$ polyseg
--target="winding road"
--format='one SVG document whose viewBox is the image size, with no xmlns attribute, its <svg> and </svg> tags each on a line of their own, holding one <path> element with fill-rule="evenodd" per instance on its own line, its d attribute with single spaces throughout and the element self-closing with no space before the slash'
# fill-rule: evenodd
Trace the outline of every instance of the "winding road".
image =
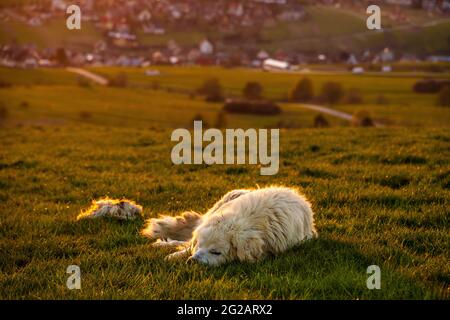
<svg viewBox="0 0 450 320">
<path fill-rule="evenodd" d="M 84 69 L 78 68 L 69 67 L 65 69 L 70 72 L 75 73 L 88 79 L 93 81 L 98 84 L 102 85 L 106 85 L 108 84 L 108 80 L 105 78 L 99 75 L 93 73 Z"/>
</svg>

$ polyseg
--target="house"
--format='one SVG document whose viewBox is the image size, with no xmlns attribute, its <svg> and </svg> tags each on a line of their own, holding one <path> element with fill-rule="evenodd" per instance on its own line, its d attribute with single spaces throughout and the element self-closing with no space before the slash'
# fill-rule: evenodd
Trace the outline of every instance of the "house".
<svg viewBox="0 0 450 320">
<path fill-rule="evenodd" d="M 380 54 L 380 60 L 383 62 L 390 62 L 394 60 L 394 54 L 389 48 L 385 48 Z"/>
<path fill-rule="evenodd" d="M 169 40 L 167 44 L 167 48 L 173 55 L 177 55 L 181 52 L 182 48 L 173 40 Z"/>
<path fill-rule="evenodd" d="M 241 17 L 244 13 L 244 8 L 242 4 L 243 3 L 231 3 L 229 6 L 228 10 L 228 14 L 231 15 L 233 15 L 237 17 Z"/>
<path fill-rule="evenodd" d="M 51 5 L 51 9 L 55 11 L 62 10 L 65 12 L 65 11 L 67 7 L 66 3 L 62 0 L 52 0 Z"/>
<path fill-rule="evenodd" d="M 35 68 L 39 66 L 38 61 L 35 57 L 28 57 L 23 61 L 22 66 L 24 68 L 30 69 Z"/>
<path fill-rule="evenodd" d="M 257 59 L 261 60 L 265 60 L 269 58 L 270 57 L 268 53 L 266 51 L 262 50 L 261 50 L 257 53 Z"/>
<path fill-rule="evenodd" d="M 194 48 L 195 49 L 192 49 L 188 52 L 187 57 L 188 62 L 193 63 L 195 63 L 201 55 L 199 50 Z"/>
<path fill-rule="evenodd" d="M 404 6 L 412 6 L 413 2 L 413 0 L 386 0 L 387 5 L 388 4 Z"/>
<path fill-rule="evenodd" d="M 356 74 L 360 74 L 364 73 L 364 68 L 362 67 L 355 67 L 357 66 L 353 67 L 352 72 L 352 73 Z"/>
<path fill-rule="evenodd" d="M 254 0 L 252 1 L 259 2 L 269 4 L 278 4 L 282 5 L 287 4 L 287 0 Z"/>
<path fill-rule="evenodd" d="M 358 64 L 358 60 L 356 58 L 354 54 L 350 54 L 346 62 L 347 64 L 354 65 Z"/>
<path fill-rule="evenodd" d="M 439 62 L 450 62 L 450 56 L 439 56 L 435 55 L 433 56 L 429 56 L 427 59 L 427 61 L 434 62 L 434 63 Z"/>
<path fill-rule="evenodd" d="M 204 55 L 210 55 L 214 53 L 214 47 L 212 43 L 209 40 L 205 39 L 200 43 L 199 47 L 200 53 Z"/>
<path fill-rule="evenodd" d="M 42 25 L 42 22 L 40 18 L 36 16 L 34 17 L 33 17 L 27 22 L 29 26 L 34 27 L 38 27 Z"/>
<path fill-rule="evenodd" d="M 267 71 L 282 70 L 289 70 L 291 66 L 290 65 L 289 63 L 284 61 L 272 59 L 265 59 L 263 63 L 263 70 Z"/>
<path fill-rule="evenodd" d="M 149 21 L 152 17 L 151 13 L 148 10 L 144 9 L 146 10 L 142 10 L 138 15 L 138 19 L 140 22 Z"/>
</svg>

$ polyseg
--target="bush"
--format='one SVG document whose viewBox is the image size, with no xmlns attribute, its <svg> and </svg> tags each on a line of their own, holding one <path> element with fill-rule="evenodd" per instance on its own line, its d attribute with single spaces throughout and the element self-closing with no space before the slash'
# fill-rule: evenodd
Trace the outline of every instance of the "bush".
<svg viewBox="0 0 450 320">
<path fill-rule="evenodd" d="M 448 85 L 446 86 L 445 86 L 441 89 L 439 94 L 438 97 L 438 101 L 437 101 L 439 106 L 450 107 L 450 86 Z"/>
<path fill-rule="evenodd" d="M 332 105 L 338 103 L 341 99 L 343 94 L 343 90 L 341 84 L 336 82 L 325 82 L 322 88 L 321 97 L 323 100 L 325 102 Z"/>
<path fill-rule="evenodd" d="M 450 85 L 450 81 L 445 81 L 443 80 L 439 81 L 432 79 L 427 79 L 425 80 L 421 80 L 416 82 L 413 87 L 413 91 L 417 93 L 438 93 L 444 87 L 448 85 Z"/>
<path fill-rule="evenodd" d="M 314 119 L 314 127 L 318 128 L 322 128 L 329 127 L 329 123 L 326 119 L 322 114 L 318 114 Z"/>
<path fill-rule="evenodd" d="M 373 127 L 374 125 L 374 123 L 371 117 L 370 116 L 369 112 L 368 112 L 364 110 L 359 110 L 361 111 L 357 111 L 353 116 L 352 123 L 353 126 L 368 127 Z"/>
<path fill-rule="evenodd" d="M 346 94 L 345 98 L 345 102 L 348 104 L 361 104 L 364 102 L 363 99 L 362 95 L 359 89 L 353 88 L 351 88 Z"/>
<path fill-rule="evenodd" d="M 266 101 L 227 101 L 224 106 L 223 110 L 228 113 L 246 114 L 269 115 L 276 115 L 281 113 L 281 108 L 276 104 L 272 102 Z"/>
<path fill-rule="evenodd" d="M 114 87 L 122 88 L 127 87 L 128 83 L 127 75 L 126 74 L 121 72 L 114 77 L 110 79 L 109 78 L 108 84 L 109 86 Z"/>
<path fill-rule="evenodd" d="M 258 82 L 247 82 L 247 83 L 243 90 L 243 96 L 247 99 L 252 100 L 256 100 L 261 99 L 263 88 Z"/>
<path fill-rule="evenodd" d="M 198 113 L 192 119 L 190 123 L 190 127 L 193 128 L 194 122 L 195 121 L 202 121 L 202 127 L 205 128 L 209 127 L 209 123 L 205 120 L 202 114 Z"/>
<path fill-rule="evenodd" d="M 59 65 L 65 66 L 69 64 L 69 60 L 67 56 L 66 50 L 63 48 L 58 48 L 56 52 L 55 58 Z"/>
<path fill-rule="evenodd" d="M 203 84 L 198 90 L 199 94 L 201 94 L 205 96 L 205 100 L 209 102 L 219 102 L 223 101 L 222 88 L 218 79 L 216 78 L 210 78 L 206 80 L 205 80 Z"/>
<path fill-rule="evenodd" d="M 300 80 L 292 89 L 289 94 L 289 100 L 295 102 L 307 102 L 311 100 L 314 96 L 313 87 L 312 81 L 308 78 L 305 77 Z"/>
</svg>

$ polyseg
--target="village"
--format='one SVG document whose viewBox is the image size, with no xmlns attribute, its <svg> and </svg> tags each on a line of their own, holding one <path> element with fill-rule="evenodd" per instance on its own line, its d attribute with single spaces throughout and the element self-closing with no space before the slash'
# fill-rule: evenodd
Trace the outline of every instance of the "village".
<svg viewBox="0 0 450 320">
<path fill-rule="evenodd" d="M 0 66 L 25 68 L 70 66 L 107 66 L 146 67 L 152 65 L 220 65 L 225 67 L 242 66 L 256 68 L 291 69 L 292 66 L 310 63 L 317 64 L 342 63 L 357 67 L 351 69 L 356 73 L 361 72 L 358 63 L 379 63 L 429 61 L 435 62 L 450 61 L 450 55 L 440 54 L 421 56 L 408 52 L 398 52 L 387 46 L 373 50 L 367 49 L 357 53 L 347 49 L 340 52 L 321 52 L 280 47 L 270 50 L 264 49 L 264 41 L 256 41 L 251 45 L 244 46 L 239 36 L 244 31 L 246 38 L 251 37 L 253 30 L 273 26 L 279 23 L 300 22 L 309 18 L 304 7 L 299 1 L 289 0 L 208 1 L 188 0 L 178 1 L 174 0 L 144 1 L 78 0 L 73 2 L 78 4 L 82 11 L 82 23 L 91 23 L 102 37 L 88 46 L 42 47 L 33 42 L 15 41 L 0 44 Z M 69 2 L 64 0 L 46 0 L 27 5 L 4 6 L 0 8 L 0 22 L 20 22 L 32 28 L 40 28 L 57 18 L 64 19 Z M 447 18 L 450 11 L 450 1 L 421 1 L 422 8 L 431 15 Z M 388 5 L 396 5 L 396 9 L 389 12 L 390 18 L 401 22 L 408 21 L 408 16 L 400 9 L 417 5 L 417 1 L 409 0 L 385 0 Z M 206 30 L 202 37 L 190 44 L 181 43 L 171 38 L 170 34 L 190 28 L 197 30 Z M 322 0 L 311 3 L 337 7 L 347 5 L 363 8 L 367 1 L 344 1 Z M 168 37 L 165 43 L 142 43 L 141 38 L 146 35 Z M 220 34 L 220 38 L 212 39 L 207 35 L 212 32 Z M 388 67 L 383 71 L 390 71 Z"/>
</svg>

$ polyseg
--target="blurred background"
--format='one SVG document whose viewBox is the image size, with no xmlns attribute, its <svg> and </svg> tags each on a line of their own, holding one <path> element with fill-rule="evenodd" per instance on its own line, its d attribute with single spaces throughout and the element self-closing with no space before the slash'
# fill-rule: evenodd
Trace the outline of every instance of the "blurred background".
<svg viewBox="0 0 450 320">
<path fill-rule="evenodd" d="M 63 0 L 30 0 L 14 1 L 2 0 L 0 4 L 0 86 L 7 88 L 15 84 L 66 85 L 44 96 L 41 88 L 23 92 L 7 91 L 0 106 L 2 122 L 16 118 L 12 123 L 20 123 L 22 118 L 59 118 L 50 121 L 62 121 L 72 117 L 79 121 L 95 121 L 94 113 L 112 123 L 117 116 L 121 121 L 142 122 L 143 116 L 134 117 L 133 105 L 149 105 L 147 99 L 156 102 L 146 120 L 165 126 L 185 126 L 193 119 L 202 119 L 210 125 L 224 127 L 228 120 L 239 126 L 298 127 L 349 125 L 448 125 L 449 111 L 436 106 L 448 106 L 450 62 L 450 2 L 445 0 L 422 0 L 348 1 L 248 0 L 244 1 L 176 0 L 145 1 L 141 0 L 89 0 L 68 2 Z M 115 91 L 103 91 L 101 102 L 91 98 L 93 90 L 81 90 L 77 95 L 78 103 L 60 100 L 71 90 L 67 85 L 85 88 L 93 85 L 137 89 L 126 93 L 126 104 L 112 96 Z M 68 4 L 78 4 L 81 9 L 82 30 L 68 30 L 65 25 Z M 367 30 L 367 6 L 374 3 L 381 6 L 382 30 Z M 65 115 L 55 113 L 51 105 L 65 103 Z M 333 107 L 342 113 L 317 108 L 317 106 Z M 24 112 L 32 100 L 36 107 Z"/>
</svg>

